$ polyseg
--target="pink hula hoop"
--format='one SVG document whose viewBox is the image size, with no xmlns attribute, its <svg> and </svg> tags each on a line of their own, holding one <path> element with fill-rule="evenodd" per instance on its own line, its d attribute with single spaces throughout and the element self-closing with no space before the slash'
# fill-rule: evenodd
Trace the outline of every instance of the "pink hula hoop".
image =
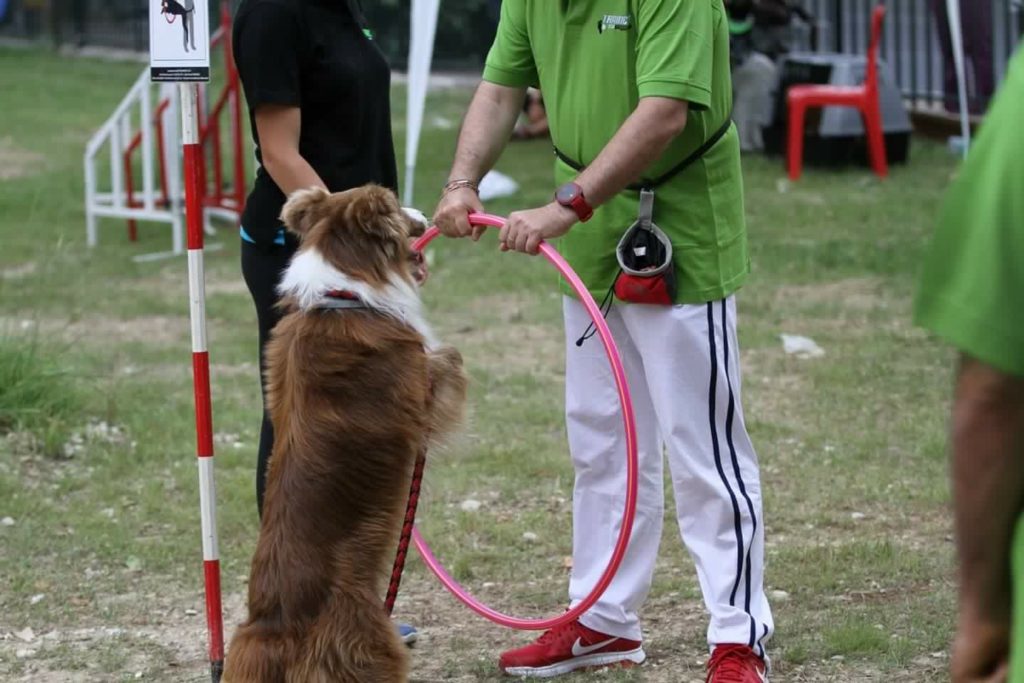
<svg viewBox="0 0 1024 683">
<path fill-rule="evenodd" d="M 474 612 L 499 625 L 522 630 L 546 630 L 573 621 L 595 604 L 613 579 L 627 550 L 635 516 L 637 497 L 638 461 L 634 414 L 624 368 L 615 342 L 598 306 L 580 279 L 558 252 L 545 242 L 541 242 L 540 251 L 570 285 L 582 301 L 595 325 L 611 365 L 621 404 L 627 447 L 627 491 L 620 532 L 609 563 L 591 592 L 573 608 L 555 617 L 539 619 L 529 619 L 510 616 L 492 609 L 475 598 L 451 576 L 436 557 L 416 527 L 413 531 L 413 540 L 418 551 L 426 564 L 446 589 Z M 469 214 L 470 224 L 477 226 L 502 227 L 506 221 L 502 218 L 487 214 Z M 441 233 L 436 227 L 431 227 L 413 245 L 414 250 L 420 251 Z"/>
</svg>

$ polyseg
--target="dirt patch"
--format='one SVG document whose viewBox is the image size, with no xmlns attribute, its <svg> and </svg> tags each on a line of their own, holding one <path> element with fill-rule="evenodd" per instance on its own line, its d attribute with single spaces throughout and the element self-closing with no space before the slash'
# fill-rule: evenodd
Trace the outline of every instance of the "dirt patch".
<svg viewBox="0 0 1024 683">
<path fill-rule="evenodd" d="M 771 295 L 772 306 L 779 311 L 782 317 L 778 324 L 780 332 L 808 336 L 820 342 L 820 337 L 843 340 L 865 340 L 887 335 L 902 339 L 927 339 L 928 334 L 913 324 L 909 297 L 894 293 L 884 278 L 864 277 L 801 285 L 786 285 L 776 288 Z"/>
<path fill-rule="evenodd" d="M 465 318 L 471 320 L 478 319 L 482 316 L 491 317 L 497 314 L 507 321 L 514 321 L 522 319 L 526 311 L 538 309 L 536 298 L 516 293 L 500 293 L 479 296 L 473 299 L 464 310 Z"/>
<path fill-rule="evenodd" d="M 843 310 L 869 311 L 885 306 L 887 301 L 884 291 L 884 282 L 879 278 L 866 277 L 839 280 L 831 282 L 823 282 L 806 285 L 784 285 L 776 288 L 774 297 L 777 304 L 781 306 L 796 306 L 835 305 Z"/>
<path fill-rule="evenodd" d="M 4 268 L 0 268 L 0 280 L 19 280 L 31 276 L 37 272 L 37 262 L 27 262 L 25 263 L 11 266 Z M 0 164 L 3 164 L 2 159 L 0 159 Z"/>
<path fill-rule="evenodd" d="M 476 298 L 459 311 L 438 318 L 436 328 L 442 340 L 459 348 L 470 363 L 476 363 L 499 378 L 522 374 L 531 374 L 538 377 L 549 376 L 560 379 L 564 372 L 564 333 L 560 323 L 542 323 L 537 321 L 534 312 L 537 308 L 536 299 L 512 294 L 497 294 Z"/>
<path fill-rule="evenodd" d="M 0 180 L 10 180 L 29 176 L 40 172 L 45 167 L 45 156 L 19 147 L 10 136 L 0 138 Z"/>
<path fill-rule="evenodd" d="M 165 269 L 158 273 L 141 279 L 132 284 L 133 288 L 139 291 L 155 295 L 170 301 L 177 301 L 187 296 L 188 282 L 181 271 L 174 269 Z M 249 296 L 249 291 L 241 274 L 236 272 L 232 276 L 218 277 L 216 273 L 208 273 L 205 285 L 206 296 L 219 295 L 240 295 Z"/>
<path fill-rule="evenodd" d="M 26 639 L 18 636 L 11 626 L 0 624 L 0 672 L 5 680 L 78 682 L 83 681 L 120 680 L 178 681 L 209 680 L 203 668 L 207 659 L 205 618 L 202 609 L 181 607 L 195 602 L 195 595 L 183 596 L 173 604 L 167 604 L 166 598 L 153 603 L 152 596 L 146 596 L 147 609 L 144 617 L 127 620 L 118 625 L 86 626 L 74 628 L 57 628 Z M 224 596 L 224 625 L 227 638 L 244 616 L 244 596 L 239 593 Z M 100 672 L 103 653 L 111 650 L 128 655 L 118 668 L 122 670 L 115 674 Z M 91 673 L 74 670 L 85 669 Z"/>
<path fill-rule="evenodd" d="M 446 681 L 489 681 L 495 683 L 505 680 L 497 671 L 497 657 L 506 649 L 526 644 L 536 637 L 535 633 L 510 631 L 493 625 L 471 613 L 436 585 L 432 577 L 416 576 L 404 584 L 396 614 L 416 624 L 421 629 L 421 642 L 413 651 L 413 681 L 423 682 Z M 647 661 L 633 676 L 612 678 L 649 683 L 703 683 L 708 655 L 704 639 L 707 618 L 700 600 L 665 594 L 647 600 L 643 613 Z M 921 655 L 905 671 L 895 675 L 869 662 L 847 661 L 841 658 L 795 664 L 786 662 L 784 651 L 775 650 L 773 681 L 811 683 L 839 682 L 874 683 L 884 680 L 903 682 L 937 680 L 948 663 L 940 657 Z M 584 674 L 570 677 L 570 681 L 602 680 L 602 674 Z M 557 592 L 553 592 L 551 610 L 556 609 Z M 667 566 L 659 565 L 659 574 L 668 571 Z"/>
<path fill-rule="evenodd" d="M 200 592 L 162 589 L 159 593 L 129 593 L 107 600 L 102 607 L 116 615 L 101 621 L 42 630 L 27 641 L 15 634 L 24 632 L 24 624 L 0 623 L 0 679 L 14 681 L 57 681 L 66 682 L 113 680 L 190 681 L 208 680 L 205 621 Z M 421 639 L 412 652 L 412 683 L 506 681 L 497 671 L 497 656 L 506 649 L 528 643 L 536 633 L 508 631 L 476 616 L 443 590 L 415 561 L 408 568 L 396 609 L 396 618 L 417 625 Z M 708 654 L 704 639 L 707 618 L 699 597 L 674 588 L 656 590 L 643 608 L 647 662 L 631 675 L 585 674 L 572 677 L 568 681 L 609 680 L 655 683 L 701 683 Z M 873 683 L 884 680 L 905 683 L 940 679 L 949 664 L 943 653 L 920 652 L 902 671 L 894 672 L 871 662 L 835 657 L 819 660 L 787 661 L 784 642 L 774 649 L 775 681 L 793 683 Z M 524 572 L 521 584 L 537 585 L 536 604 L 521 606 L 511 596 L 521 585 L 506 587 L 471 580 L 467 587 L 498 607 L 534 616 L 558 612 L 565 588 L 565 573 L 553 564 L 534 566 L 541 573 Z M 245 614 L 245 598 L 242 590 L 224 595 L 224 636 L 227 644 Z M 691 568 L 665 552 L 658 563 L 657 576 L 678 587 Z M 114 666 L 108 663 L 112 653 L 121 658 Z M 877 598 L 873 595 L 855 595 L 863 601 Z"/>
<path fill-rule="evenodd" d="M 154 344 L 170 344 L 178 341 L 189 334 L 190 324 L 187 318 L 172 316 L 144 316 L 128 319 L 120 319 L 103 316 L 103 317 L 84 318 L 69 325 L 68 332 L 82 339 L 94 338 L 99 342 L 108 343 L 110 338 L 115 338 L 123 342 L 142 342 Z"/>
<path fill-rule="evenodd" d="M 474 359 L 496 377 L 507 377 L 520 374 L 529 374 L 539 378 L 546 376 L 560 381 L 564 370 L 564 352 L 562 331 L 557 327 L 546 325 L 520 323 L 516 324 L 465 328 L 444 335 L 445 341 L 454 345 L 468 358 Z"/>
<path fill-rule="evenodd" d="M 217 295 L 221 294 L 230 295 L 240 295 L 249 296 L 250 294 L 246 284 L 240 274 L 237 278 L 213 281 L 206 283 L 206 293 L 209 295 Z"/>
<path fill-rule="evenodd" d="M 165 345 L 175 343 L 188 336 L 190 329 L 190 322 L 186 317 L 152 315 L 125 319 L 102 316 L 92 316 L 70 320 L 49 318 L 27 319 L 0 316 L 0 330 L 53 337 L 63 341 L 104 346 L 116 341 L 122 343 L 136 343 L 141 342 L 158 345 Z"/>
<path fill-rule="evenodd" d="M 259 376 L 259 371 L 255 362 L 246 362 L 238 364 L 217 364 L 215 363 L 211 365 L 211 375 L 218 378 L 229 377 L 233 377 L 254 378 Z"/>
<path fill-rule="evenodd" d="M 178 381 L 192 378 L 192 365 L 186 356 L 181 362 L 169 363 L 151 363 L 136 365 L 121 365 L 118 369 L 118 374 L 125 376 L 142 376 L 153 379 Z M 211 379 L 215 382 L 220 379 L 231 378 L 258 378 L 259 374 L 256 362 L 235 364 L 211 364 Z"/>
<path fill-rule="evenodd" d="M 801 366 L 795 364 L 783 351 L 781 345 L 777 348 L 757 348 L 741 350 L 740 374 L 744 408 L 749 419 L 779 425 L 795 427 L 800 423 L 799 411 L 801 398 L 807 394 L 810 381 L 806 375 L 797 372 Z"/>
</svg>

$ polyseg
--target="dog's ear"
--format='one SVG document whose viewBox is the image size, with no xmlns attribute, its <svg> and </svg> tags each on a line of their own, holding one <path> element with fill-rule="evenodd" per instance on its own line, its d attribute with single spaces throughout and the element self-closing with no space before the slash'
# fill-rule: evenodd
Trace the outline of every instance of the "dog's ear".
<svg viewBox="0 0 1024 683">
<path fill-rule="evenodd" d="M 306 189 L 297 190 L 290 195 L 281 212 L 281 219 L 289 230 L 301 237 L 305 237 L 320 217 L 330 195 L 328 191 L 321 187 L 311 187 Z"/>
<path fill-rule="evenodd" d="M 351 199 L 345 211 L 348 223 L 351 227 L 371 236 L 397 240 L 408 236 L 408 229 L 405 216 L 394 193 L 390 190 L 377 185 L 368 185 L 352 191 Z"/>
</svg>

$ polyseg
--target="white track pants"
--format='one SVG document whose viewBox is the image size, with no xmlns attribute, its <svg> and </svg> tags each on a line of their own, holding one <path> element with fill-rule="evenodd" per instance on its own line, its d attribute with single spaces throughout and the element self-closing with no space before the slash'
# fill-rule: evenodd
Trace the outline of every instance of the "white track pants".
<svg viewBox="0 0 1024 683">
<path fill-rule="evenodd" d="M 710 303 L 670 307 L 624 304 L 614 305 L 606 318 L 623 358 L 635 410 L 639 452 L 638 508 L 629 548 L 618 573 L 599 602 L 580 619 L 587 627 L 612 635 L 641 641 L 638 611 L 649 592 L 662 531 L 663 509 L 663 453 L 667 453 L 681 535 L 695 565 L 710 620 L 708 644 L 749 644 L 761 656 L 773 630 L 772 616 L 763 589 L 764 529 L 757 458 L 745 428 L 741 405 L 734 297 Z M 575 471 L 573 508 L 574 542 L 570 598 L 575 605 L 593 588 L 608 562 L 620 529 L 626 488 L 625 440 L 617 391 L 602 344 L 596 336 L 578 348 L 576 341 L 591 321 L 583 305 L 567 296 L 563 305 L 567 339 L 566 402 L 568 438 Z"/>
</svg>

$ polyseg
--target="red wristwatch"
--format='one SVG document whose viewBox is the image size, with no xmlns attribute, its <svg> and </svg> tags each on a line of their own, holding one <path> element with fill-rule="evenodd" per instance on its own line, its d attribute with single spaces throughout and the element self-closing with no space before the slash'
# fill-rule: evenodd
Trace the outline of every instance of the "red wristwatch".
<svg viewBox="0 0 1024 683">
<path fill-rule="evenodd" d="M 561 205 L 569 208 L 574 211 L 581 222 L 586 222 L 591 218 L 594 212 L 592 208 L 585 198 L 581 187 L 576 182 L 568 182 L 559 187 L 555 194 L 555 200 Z"/>
</svg>

